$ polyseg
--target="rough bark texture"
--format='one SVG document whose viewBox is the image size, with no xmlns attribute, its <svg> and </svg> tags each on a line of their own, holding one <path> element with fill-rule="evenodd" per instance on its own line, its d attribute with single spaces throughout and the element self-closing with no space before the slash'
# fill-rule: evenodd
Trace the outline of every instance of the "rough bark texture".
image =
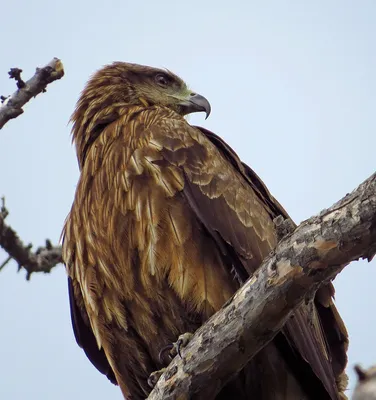
<svg viewBox="0 0 376 400">
<path fill-rule="evenodd" d="M 283 239 L 272 254 L 265 259 L 257 273 L 240 289 L 226 305 L 200 328 L 182 353 L 183 358 L 176 357 L 171 363 L 148 398 L 149 400 L 166 399 L 210 399 L 262 348 L 275 336 L 296 308 L 306 299 L 310 298 L 322 283 L 334 278 L 349 262 L 363 258 L 371 260 L 376 251 L 376 174 L 374 174 L 353 192 L 328 209 L 302 223 L 294 232 Z"/>
<path fill-rule="evenodd" d="M 7 252 L 9 256 L 0 266 L 0 270 L 13 258 L 18 264 L 19 269 L 24 268 L 27 272 L 26 279 L 29 280 L 33 272 L 41 272 L 48 273 L 57 265 L 62 262 L 61 246 L 52 246 L 49 240 L 46 240 L 46 246 L 38 248 L 34 253 L 31 249 L 32 245 L 25 245 L 20 239 L 15 231 L 5 223 L 5 219 L 8 213 L 4 205 L 4 198 L 0 213 L 0 246 Z"/>
<path fill-rule="evenodd" d="M 21 78 L 21 70 L 17 68 L 12 68 L 9 73 L 11 79 L 16 79 L 18 90 L 8 97 L 1 96 L 3 102 L 0 106 L 0 129 L 11 119 L 18 117 L 23 111 L 22 107 L 33 97 L 37 96 L 40 92 L 45 92 L 48 84 L 63 77 L 64 75 L 64 70 L 62 62 L 58 58 L 54 58 L 45 66 L 41 68 L 37 68 L 34 76 L 25 83 Z"/>
<path fill-rule="evenodd" d="M 358 377 L 358 383 L 356 387 L 353 395 L 352 400 L 376 400 L 376 366 L 371 367 L 367 370 L 363 370 L 361 367 L 357 366 L 355 367 Z"/>
</svg>

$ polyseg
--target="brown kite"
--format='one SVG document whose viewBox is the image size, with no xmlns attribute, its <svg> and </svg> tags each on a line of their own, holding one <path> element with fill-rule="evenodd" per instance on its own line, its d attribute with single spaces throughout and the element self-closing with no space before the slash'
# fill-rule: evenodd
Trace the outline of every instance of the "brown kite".
<svg viewBox="0 0 376 400">
<path fill-rule="evenodd" d="M 288 217 L 285 211 L 271 195 L 260 179 L 221 138 L 203 128 L 192 126 L 183 118 L 187 114 L 200 111 L 210 112 L 210 105 L 204 97 L 190 91 L 184 82 L 171 72 L 140 65 L 117 62 L 101 69 L 90 80 L 82 93 L 73 116 L 73 136 L 81 172 L 73 205 L 64 229 L 63 253 L 69 277 L 70 304 L 75 338 L 95 367 L 120 387 L 125 398 L 137 400 L 146 398 L 151 390 L 147 382 L 149 375 L 165 366 L 159 359 L 160 350 L 186 332 L 193 332 L 225 303 L 258 267 L 263 259 L 277 244 L 277 235 L 273 220 L 278 215 Z M 332 301 L 333 290 L 331 284 L 317 292 L 314 302 L 301 306 L 273 341 L 257 354 L 241 373 L 218 393 L 217 399 L 285 400 L 290 399 L 344 399 L 347 333 Z"/>
</svg>

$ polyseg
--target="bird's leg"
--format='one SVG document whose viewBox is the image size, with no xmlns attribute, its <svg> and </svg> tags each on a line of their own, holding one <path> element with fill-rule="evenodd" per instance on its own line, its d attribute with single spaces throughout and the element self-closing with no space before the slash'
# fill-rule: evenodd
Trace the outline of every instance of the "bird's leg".
<svg viewBox="0 0 376 400">
<path fill-rule="evenodd" d="M 275 225 L 278 239 L 278 241 L 282 240 L 284 237 L 293 232 L 296 228 L 296 227 L 290 218 L 284 218 L 282 215 L 278 215 L 273 221 Z"/>
</svg>

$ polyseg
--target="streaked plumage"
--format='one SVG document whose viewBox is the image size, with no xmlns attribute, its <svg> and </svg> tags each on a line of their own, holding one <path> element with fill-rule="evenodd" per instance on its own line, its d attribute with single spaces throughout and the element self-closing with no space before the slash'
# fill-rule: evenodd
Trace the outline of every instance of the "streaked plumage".
<svg viewBox="0 0 376 400">
<path fill-rule="evenodd" d="M 287 214 L 252 170 L 241 162 L 232 149 L 217 136 L 202 128 L 190 126 L 183 116 L 190 112 L 208 110 L 205 98 L 191 93 L 181 79 L 169 72 L 133 64 L 115 63 L 95 73 L 83 91 L 74 114 L 73 139 L 75 143 L 81 172 L 73 205 L 64 229 L 63 251 L 68 273 L 72 319 L 76 339 L 94 365 L 114 383 L 118 383 L 125 397 L 131 399 L 144 399 L 150 391 L 146 381 L 150 373 L 163 367 L 158 356 L 160 350 L 184 332 L 193 332 L 228 299 L 259 265 L 262 260 L 277 244 L 277 236 L 273 221 L 276 216 Z M 218 398 L 259 399 L 339 399 L 347 377 L 342 373 L 346 364 L 347 332 L 331 300 L 333 288 L 329 285 L 319 290 L 314 303 L 301 307 L 273 342 L 260 352 L 237 378 L 222 391 Z"/>
</svg>

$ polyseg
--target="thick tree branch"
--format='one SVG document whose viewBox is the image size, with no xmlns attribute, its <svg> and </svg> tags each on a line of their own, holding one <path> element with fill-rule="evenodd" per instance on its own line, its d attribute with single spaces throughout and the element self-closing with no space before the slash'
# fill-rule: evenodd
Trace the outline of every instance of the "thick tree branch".
<svg viewBox="0 0 376 400">
<path fill-rule="evenodd" d="M 363 370 L 360 366 L 355 366 L 355 370 L 358 376 L 358 383 L 356 387 L 353 395 L 352 400 L 376 400 L 376 366 L 371 367 L 367 370 Z"/>
<path fill-rule="evenodd" d="M 23 111 L 22 107 L 33 97 L 37 96 L 40 92 L 45 92 L 48 84 L 63 77 L 64 75 L 64 70 L 62 62 L 58 58 L 54 58 L 52 61 L 42 68 L 37 68 L 34 76 L 26 82 L 22 81 L 21 74 L 22 70 L 18 68 L 12 68 L 9 73 L 10 78 L 15 79 L 17 83 L 18 90 L 8 97 L 0 96 L 3 102 L 0 106 L 0 129 L 11 119 L 15 118 L 24 112 Z"/>
<path fill-rule="evenodd" d="M 361 258 L 371 259 L 376 251 L 376 173 L 353 192 L 328 209 L 304 222 L 292 233 L 282 239 L 273 253 L 265 259 L 260 268 L 220 311 L 207 321 L 195 334 L 193 338 L 183 351 L 183 358 L 175 357 L 147 399 L 151 400 L 186 399 L 191 398 L 208 400 L 214 397 L 225 384 L 259 351 L 275 336 L 297 307 L 314 293 L 322 283 L 334 278 L 351 261 Z"/>
<path fill-rule="evenodd" d="M 9 226 L 5 223 L 5 219 L 8 214 L 3 202 L 0 212 L 0 246 L 7 252 L 9 256 L 0 266 L 0 271 L 12 258 L 18 263 L 19 269 L 24 268 L 27 272 L 26 279 L 29 280 L 33 272 L 41 272 L 48 273 L 57 265 L 62 262 L 61 246 L 53 246 L 47 239 L 45 247 L 40 247 L 34 253 L 31 249 L 31 245 L 25 245 L 19 238 L 16 232 Z"/>
</svg>

